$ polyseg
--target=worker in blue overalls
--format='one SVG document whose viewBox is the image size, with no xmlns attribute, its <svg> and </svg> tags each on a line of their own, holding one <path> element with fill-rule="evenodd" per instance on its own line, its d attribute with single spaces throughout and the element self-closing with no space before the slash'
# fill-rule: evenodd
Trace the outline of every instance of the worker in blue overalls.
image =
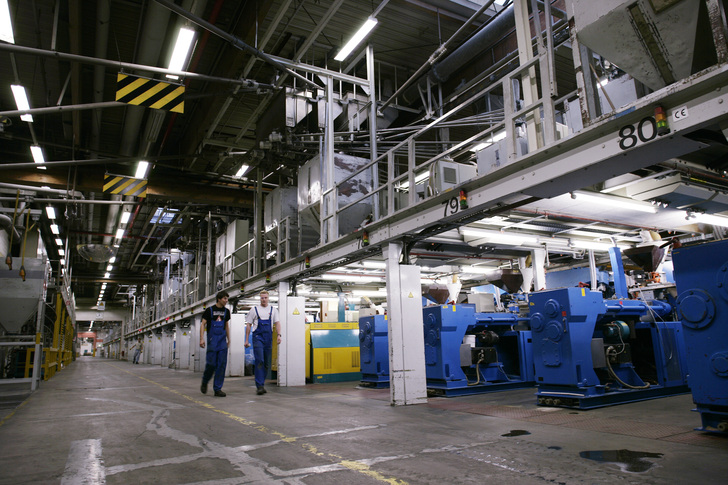
<svg viewBox="0 0 728 485">
<path fill-rule="evenodd" d="M 200 347 L 205 348 L 204 334 L 207 325 L 207 341 L 206 364 L 202 378 L 201 393 L 207 394 L 208 383 L 214 374 L 213 388 L 215 397 L 226 397 L 222 389 L 226 368 L 230 338 L 229 322 L 231 317 L 230 312 L 226 307 L 229 296 L 227 292 L 221 291 L 216 294 L 216 304 L 207 308 L 202 315 L 200 329 Z"/>
<path fill-rule="evenodd" d="M 254 372 L 257 391 L 257 395 L 261 395 L 267 392 L 264 386 L 272 351 L 272 331 L 273 324 L 275 324 L 277 336 L 277 343 L 280 345 L 282 337 L 279 315 L 277 309 L 269 305 L 269 293 L 264 289 L 260 294 L 260 304 L 252 308 L 249 312 L 246 318 L 246 324 L 245 347 L 250 347 L 250 335 L 252 330 L 252 341 L 255 363 Z"/>
</svg>

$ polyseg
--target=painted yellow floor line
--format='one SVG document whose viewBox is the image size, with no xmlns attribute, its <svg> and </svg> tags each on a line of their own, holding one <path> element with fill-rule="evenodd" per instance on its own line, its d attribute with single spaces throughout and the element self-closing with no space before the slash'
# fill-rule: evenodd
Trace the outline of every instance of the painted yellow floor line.
<svg viewBox="0 0 728 485">
<path fill-rule="evenodd" d="M 30 398 L 30 396 L 29 396 L 20 404 L 10 413 L 1 420 L 0 421 L 0 427 L 1 427 L 21 408 L 25 405 L 26 405 Z"/>
<path fill-rule="evenodd" d="M 267 427 L 225 411 L 218 409 L 214 406 L 204 401 L 194 398 L 174 389 L 129 371 L 113 364 L 108 364 L 113 367 L 177 395 L 217 413 L 221 414 L 228 418 L 264 433 L 270 434 L 277 437 L 282 441 L 288 443 L 296 442 L 297 438 L 293 437 L 289 437 L 279 432 Z M 369 465 L 356 461 L 346 460 L 342 457 L 331 453 L 318 451 L 315 447 L 308 443 L 297 443 L 306 451 L 321 457 L 328 457 L 336 461 L 338 465 L 342 466 L 353 471 L 361 473 L 379 481 L 393 485 L 407 485 L 408 482 L 394 478 L 387 477 L 376 471 L 371 469 Z"/>
</svg>

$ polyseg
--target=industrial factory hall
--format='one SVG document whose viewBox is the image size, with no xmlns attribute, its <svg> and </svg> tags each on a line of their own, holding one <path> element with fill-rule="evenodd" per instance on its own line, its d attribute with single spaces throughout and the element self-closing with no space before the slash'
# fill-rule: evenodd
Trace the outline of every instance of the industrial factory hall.
<svg viewBox="0 0 728 485">
<path fill-rule="evenodd" d="M 726 484 L 728 466 L 728 0 L 0 0 L 0 484 L 378 484 Z"/>
</svg>

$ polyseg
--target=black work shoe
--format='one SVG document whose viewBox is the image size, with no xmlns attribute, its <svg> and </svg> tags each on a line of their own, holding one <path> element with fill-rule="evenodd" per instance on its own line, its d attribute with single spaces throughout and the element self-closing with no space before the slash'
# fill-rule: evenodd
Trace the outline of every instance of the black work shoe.
<svg viewBox="0 0 728 485">
<path fill-rule="evenodd" d="M 267 391 L 264 387 L 260 388 L 262 389 L 262 393 L 264 394 L 268 392 Z"/>
<path fill-rule="evenodd" d="M 256 393 L 257 395 L 261 395 L 265 393 L 266 392 L 264 388 L 258 388 Z"/>
<path fill-rule="evenodd" d="M 200 389 L 203 394 L 205 394 L 207 393 L 207 389 L 208 385 L 207 383 L 203 381 L 201 385 Z"/>
<path fill-rule="evenodd" d="M 221 390 L 218 390 L 214 392 L 214 396 L 217 397 L 225 397 L 226 395 L 226 393 Z"/>
</svg>

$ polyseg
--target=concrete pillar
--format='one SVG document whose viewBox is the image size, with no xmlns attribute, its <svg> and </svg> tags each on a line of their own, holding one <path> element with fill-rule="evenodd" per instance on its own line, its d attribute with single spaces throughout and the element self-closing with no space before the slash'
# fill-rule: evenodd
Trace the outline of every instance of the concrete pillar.
<svg viewBox="0 0 728 485">
<path fill-rule="evenodd" d="M 395 405 L 405 405 L 427 403 L 426 377 L 424 351 L 424 340 L 420 274 L 419 266 L 399 265 L 402 243 L 390 243 L 383 251 L 387 266 L 387 305 L 390 364 L 390 404 Z"/>
<path fill-rule="evenodd" d="M 278 349 L 278 371 L 277 375 L 278 385 L 284 387 L 305 385 L 305 299 L 301 297 L 286 296 L 288 289 L 288 282 L 279 284 L 279 312 L 281 319 L 281 331 L 282 339 Z"/>
<path fill-rule="evenodd" d="M 177 323 L 176 328 L 176 335 L 175 339 L 176 343 L 175 357 L 177 361 L 176 364 L 176 368 L 181 369 L 190 369 L 190 327 L 186 327 L 184 323 Z"/>
<path fill-rule="evenodd" d="M 532 257 L 533 275 L 533 285 L 534 291 L 539 291 L 546 288 L 545 271 L 546 251 L 543 249 L 534 249 L 531 253 Z"/>
<path fill-rule="evenodd" d="M 226 369 L 226 376 L 243 376 L 245 363 L 245 314 L 241 313 L 231 314 L 230 327 L 230 344 L 228 350 L 228 361 Z"/>
</svg>

